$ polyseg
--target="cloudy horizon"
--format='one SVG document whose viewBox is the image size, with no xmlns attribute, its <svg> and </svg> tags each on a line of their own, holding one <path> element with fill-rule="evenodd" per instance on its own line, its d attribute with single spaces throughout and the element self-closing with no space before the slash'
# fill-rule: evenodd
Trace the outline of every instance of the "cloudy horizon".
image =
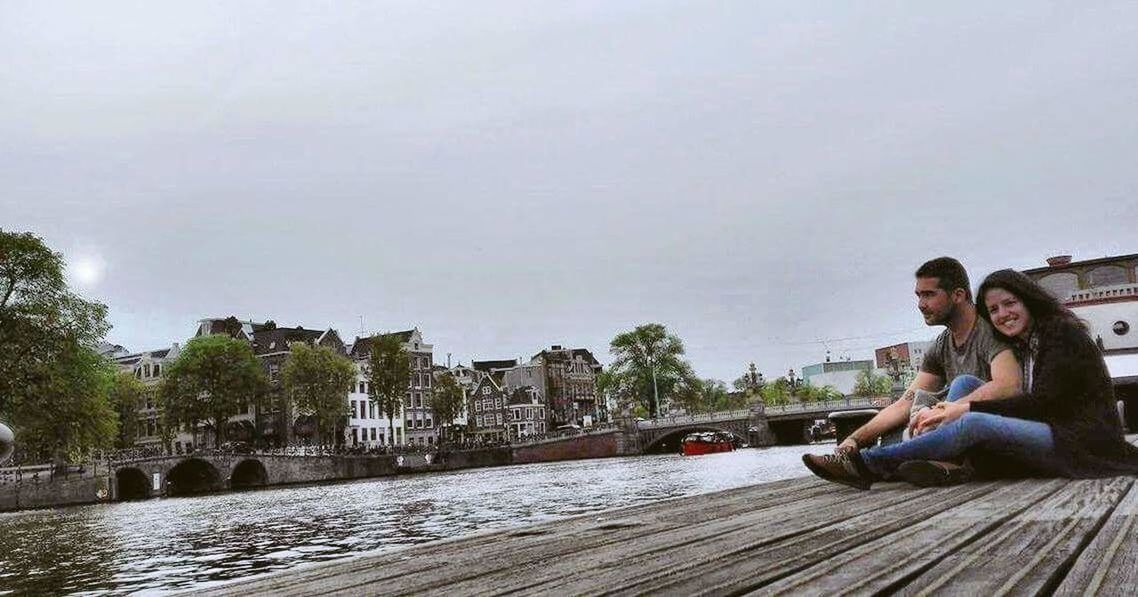
<svg viewBox="0 0 1138 597">
<path fill-rule="evenodd" d="M 358 334 L 420 327 L 438 362 L 527 357 L 553 344 L 589 348 L 606 364 L 611 337 L 644 322 L 660 322 L 681 338 L 699 375 L 731 382 L 753 361 L 769 377 L 832 357 L 871 358 L 874 347 L 935 337 L 914 308 L 912 271 L 926 259 L 949 253 L 967 265 L 974 286 L 995 268 L 1038 268 L 1051 255 L 1070 254 L 1077 260 L 1138 252 L 1133 233 L 1138 207 L 1138 4 L 1079 5 L 1029 2 L 919 6 L 902 3 L 598 2 L 566 3 L 306 3 L 83 4 L 0 4 L 0 189 L 0 228 L 33 232 L 66 256 L 75 289 L 110 306 L 110 341 L 135 350 L 156 349 L 191 337 L 199 318 L 230 316 L 339 331 L 347 342 Z"/>
</svg>

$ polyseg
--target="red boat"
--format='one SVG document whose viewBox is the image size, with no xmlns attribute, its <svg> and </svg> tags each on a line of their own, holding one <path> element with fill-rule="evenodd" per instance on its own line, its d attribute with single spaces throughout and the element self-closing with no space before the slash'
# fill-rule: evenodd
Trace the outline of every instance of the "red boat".
<svg viewBox="0 0 1138 597">
<path fill-rule="evenodd" d="M 690 434 L 684 437 L 681 443 L 681 453 L 685 456 L 699 455 L 723 452 L 729 452 L 735 450 L 731 435 L 723 432 L 699 432 Z"/>
</svg>

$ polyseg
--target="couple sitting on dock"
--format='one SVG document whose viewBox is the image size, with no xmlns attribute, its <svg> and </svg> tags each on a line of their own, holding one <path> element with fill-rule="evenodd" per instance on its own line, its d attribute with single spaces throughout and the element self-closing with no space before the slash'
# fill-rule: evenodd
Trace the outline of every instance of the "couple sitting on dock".
<svg viewBox="0 0 1138 597">
<path fill-rule="evenodd" d="M 804 464 L 820 478 L 866 490 L 873 482 L 900 479 L 922 487 L 963 483 L 977 475 L 989 478 L 1035 476 L 1085 478 L 1138 473 L 1138 449 L 1125 441 L 1110 378 L 1101 353 L 1078 318 L 1038 284 L 1019 272 L 1009 269 L 992 272 L 980 285 L 974 305 L 965 269 L 957 260 L 943 256 L 925 263 L 915 272 L 918 306 L 928 325 L 946 325 L 926 355 L 917 376 L 902 396 L 841 442 L 832 455 L 804 455 Z M 878 437 L 905 426 L 910 439 L 890 445 L 874 446 Z"/>
</svg>

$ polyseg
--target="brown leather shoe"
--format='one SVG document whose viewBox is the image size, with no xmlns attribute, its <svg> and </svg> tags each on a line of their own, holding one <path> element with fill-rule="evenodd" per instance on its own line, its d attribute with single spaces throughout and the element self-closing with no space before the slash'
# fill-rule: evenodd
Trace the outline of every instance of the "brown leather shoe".
<svg viewBox="0 0 1138 597">
<path fill-rule="evenodd" d="M 827 454 L 821 455 L 807 454 L 803 455 L 803 462 L 814 474 L 823 479 L 863 490 L 868 490 L 872 484 L 872 480 L 868 474 L 864 472 L 855 460 L 858 456 L 854 454 Z"/>
<path fill-rule="evenodd" d="M 901 464 L 895 473 L 898 477 L 918 487 L 938 487 L 962 484 L 971 481 L 974 476 L 974 471 L 971 466 L 939 461 L 908 461 Z"/>
</svg>

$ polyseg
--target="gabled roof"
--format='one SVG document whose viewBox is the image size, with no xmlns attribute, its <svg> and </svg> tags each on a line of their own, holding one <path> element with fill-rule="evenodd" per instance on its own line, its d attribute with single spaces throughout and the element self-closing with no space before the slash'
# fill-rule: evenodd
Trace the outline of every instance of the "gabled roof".
<svg viewBox="0 0 1138 597">
<path fill-rule="evenodd" d="M 595 368 L 599 368 L 601 366 L 599 362 L 589 350 L 584 348 L 566 349 L 559 347 L 543 350 L 532 357 L 531 361 L 540 357 L 553 357 L 566 360 L 580 358 Z"/>
<path fill-rule="evenodd" d="M 518 363 L 516 359 L 505 359 L 501 360 L 473 361 L 472 362 L 471 368 L 484 373 L 490 373 L 495 369 L 505 369 L 517 366 Z"/>
<path fill-rule="evenodd" d="M 481 389 L 484 386 L 489 386 L 493 392 L 501 393 L 502 389 L 498 382 L 490 376 L 484 377 L 475 384 L 470 396 L 480 395 Z"/>
<path fill-rule="evenodd" d="M 326 331 L 305 329 L 301 327 L 295 328 L 278 328 L 269 330 L 264 329 L 254 332 L 252 342 L 254 353 L 258 355 L 287 351 L 289 342 L 302 342 L 313 344 L 326 333 Z"/>
<path fill-rule="evenodd" d="M 371 341 L 374 336 L 368 336 L 362 337 L 356 336 L 349 353 L 354 358 L 364 358 L 371 353 Z M 400 340 L 404 344 L 411 341 L 417 329 L 412 329 L 403 331 L 380 334 L 376 336 L 383 337 L 394 336 Z"/>
</svg>

